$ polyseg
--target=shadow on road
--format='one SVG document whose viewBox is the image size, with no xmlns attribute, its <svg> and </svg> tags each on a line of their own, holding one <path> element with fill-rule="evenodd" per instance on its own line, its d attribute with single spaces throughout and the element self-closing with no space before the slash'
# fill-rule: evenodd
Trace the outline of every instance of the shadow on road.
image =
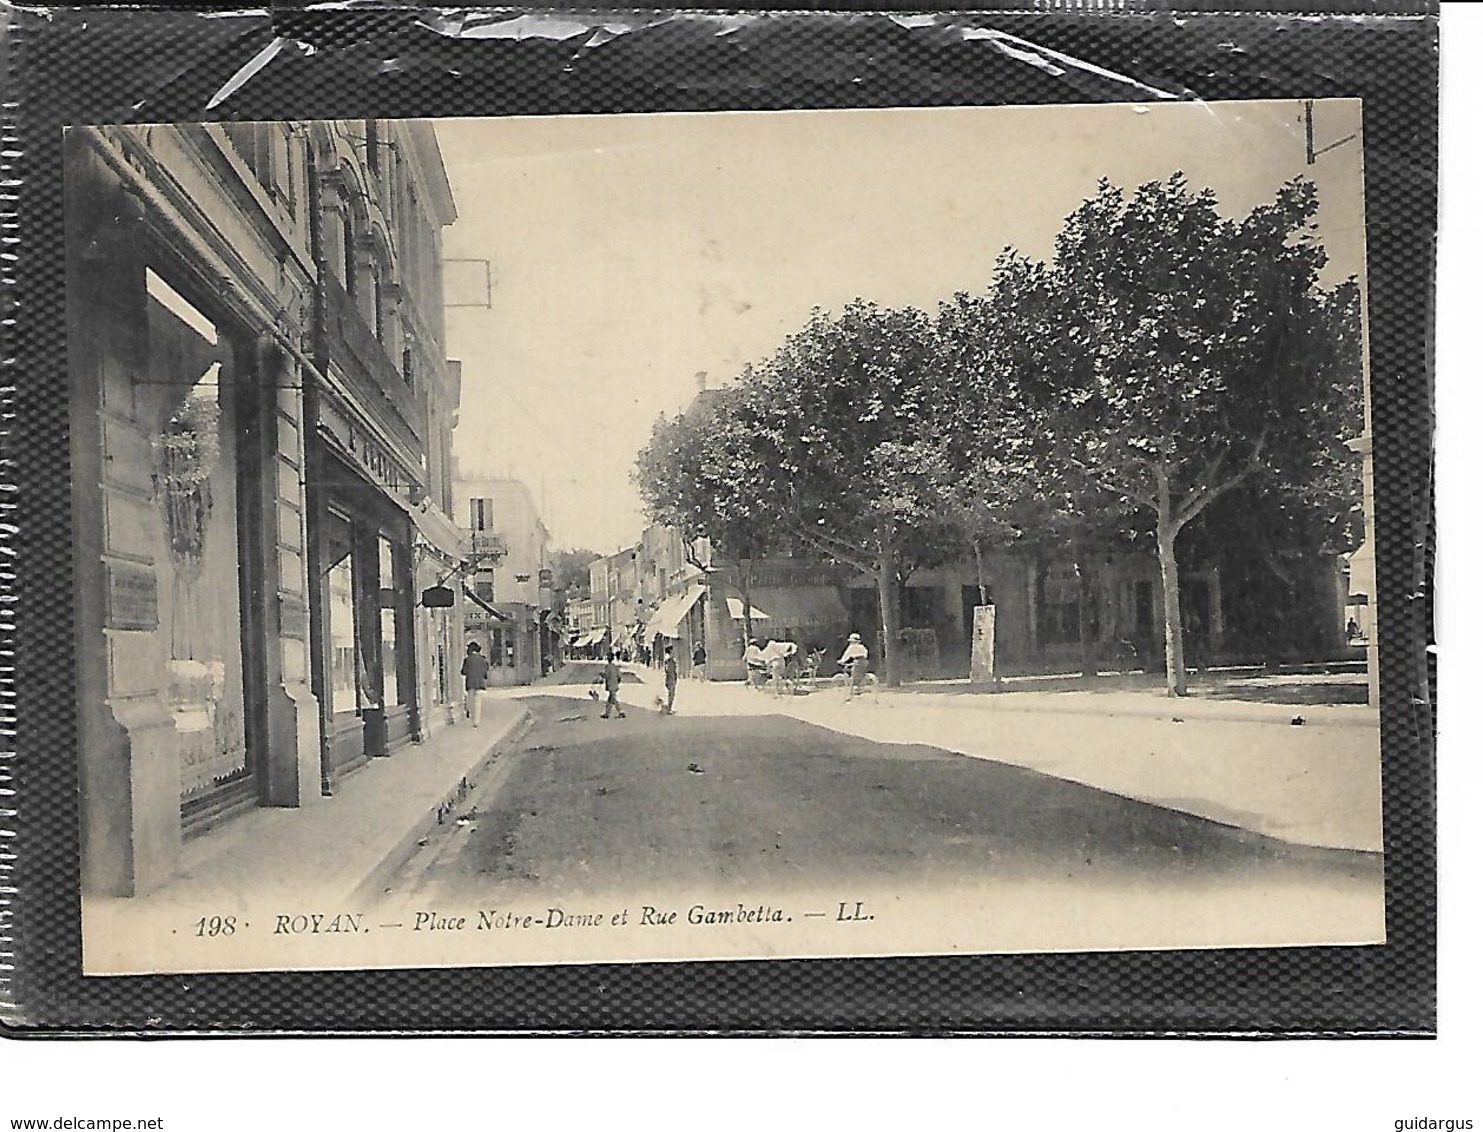
<svg viewBox="0 0 1483 1132">
<path fill-rule="evenodd" d="M 538 721 L 511 759 L 498 791 L 472 799 L 459 828 L 462 841 L 441 863 L 438 884 L 465 897 L 487 897 L 492 889 L 599 890 L 700 884 L 763 888 L 852 883 L 917 886 L 982 879 L 1192 889 L 1260 883 L 1369 888 L 1381 882 L 1377 855 L 1297 846 L 1245 830 L 991 760 L 962 756 L 925 745 L 871 742 L 782 716 L 668 716 L 630 703 L 627 718 L 603 720 L 597 703 L 537 694 L 522 698 Z"/>
</svg>

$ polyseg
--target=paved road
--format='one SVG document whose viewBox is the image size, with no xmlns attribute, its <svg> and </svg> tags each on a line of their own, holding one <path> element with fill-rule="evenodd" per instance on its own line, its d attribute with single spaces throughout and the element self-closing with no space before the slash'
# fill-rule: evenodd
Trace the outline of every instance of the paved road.
<svg viewBox="0 0 1483 1132">
<path fill-rule="evenodd" d="M 1110 892 L 1198 893 L 1205 908 L 1227 888 L 1258 909 L 1264 893 L 1312 895 L 1317 905 L 1373 904 L 1382 882 L 1377 855 L 1301 847 L 1021 768 L 922 746 L 874 743 L 781 716 L 742 718 L 663 716 L 652 710 L 653 684 L 626 689 L 627 719 L 601 720 L 599 703 L 536 693 L 526 699 L 537 724 L 468 801 L 457 822 L 444 827 L 394 883 L 392 895 L 423 901 L 504 901 L 559 892 L 631 891 L 648 885 L 763 890 L 858 883 L 888 889 L 974 881 Z M 576 669 L 566 679 L 586 681 L 591 673 Z"/>
</svg>

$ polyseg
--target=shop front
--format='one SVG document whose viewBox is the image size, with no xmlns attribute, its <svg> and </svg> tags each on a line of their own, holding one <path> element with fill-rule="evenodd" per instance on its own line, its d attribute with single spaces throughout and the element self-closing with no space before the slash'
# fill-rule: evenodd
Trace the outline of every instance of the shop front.
<svg viewBox="0 0 1483 1132">
<path fill-rule="evenodd" d="M 698 606 L 703 611 L 699 634 L 707 650 L 707 676 L 717 680 L 741 680 L 744 676 L 745 629 L 749 614 L 754 637 L 795 641 L 804 649 L 821 647 L 828 651 L 843 641 L 851 627 L 850 613 L 843 597 L 843 571 L 826 564 L 784 559 L 758 560 L 747 573 L 745 590 L 750 599 L 750 611 L 743 600 L 743 571 L 729 564 L 712 571 L 708 580 L 708 599 Z"/>
<path fill-rule="evenodd" d="M 312 622 L 316 626 L 314 670 L 322 717 L 322 776 L 326 785 L 371 758 L 385 756 L 420 734 L 413 609 L 414 587 L 411 524 L 407 514 L 378 484 L 371 481 L 330 439 L 322 438 L 314 515 L 318 582 L 312 600 Z"/>
<path fill-rule="evenodd" d="M 74 557 L 72 585 L 79 694 L 77 708 L 83 886 L 86 892 L 128 897 L 154 889 L 179 869 L 183 842 L 257 805 L 301 805 L 305 774 L 317 799 L 314 716 L 303 660 L 302 522 L 298 508 L 300 373 L 254 286 L 223 294 L 218 263 L 180 237 L 198 219 L 132 178 L 152 160 L 138 135 L 83 132 L 68 138 L 68 351 Z M 200 205 L 226 224 L 238 216 L 227 204 L 203 195 Z M 184 143 L 171 133 L 157 138 L 156 149 Z M 182 158 L 183 177 L 198 170 Z"/>
</svg>

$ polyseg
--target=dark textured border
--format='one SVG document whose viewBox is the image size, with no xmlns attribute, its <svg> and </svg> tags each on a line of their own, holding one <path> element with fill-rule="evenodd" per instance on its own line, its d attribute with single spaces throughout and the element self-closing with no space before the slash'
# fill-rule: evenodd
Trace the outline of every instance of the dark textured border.
<svg viewBox="0 0 1483 1132">
<path fill-rule="evenodd" d="M 17 315 L 15 356 L 0 357 L 18 387 L 6 445 L 20 486 L 19 631 L 18 836 L 12 926 L 18 939 L 9 1023 L 28 1032 L 619 1030 L 624 1031 L 989 1031 L 1022 1033 L 1431 1034 L 1436 1020 L 1436 860 L 1433 672 L 1428 655 L 1433 557 L 1431 364 L 1437 158 L 1437 18 L 1434 4 L 1304 4 L 1305 15 L 1210 12 L 1211 4 L 1145 5 L 1099 14 L 1053 4 L 1043 11 L 953 13 L 927 3 L 936 24 L 909 28 L 882 13 L 799 12 L 614 13 L 636 29 L 595 48 L 585 39 L 476 39 L 456 36 L 457 18 L 394 8 L 214 16 L 172 10 L 11 10 L 6 118 L 14 114 L 20 137 L 19 235 L 19 286 L 0 288 L 1 311 Z M 80 978 L 77 823 L 60 173 L 61 126 L 73 122 L 238 118 L 414 117 L 1130 101 L 1138 85 L 1200 100 L 1356 96 L 1364 99 L 1377 523 L 1388 936 L 1385 947 L 121 978 Z M 1101 69 L 1047 74 L 954 32 L 953 26 L 993 27 Z M 209 98 L 277 34 L 288 41 L 271 66 L 208 116 Z M 1318 11 L 1388 15 L 1312 17 Z"/>
</svg>

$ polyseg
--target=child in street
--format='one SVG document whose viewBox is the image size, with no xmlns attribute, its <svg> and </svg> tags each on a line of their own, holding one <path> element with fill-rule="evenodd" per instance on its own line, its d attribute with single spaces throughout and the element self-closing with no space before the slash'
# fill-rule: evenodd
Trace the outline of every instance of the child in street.
<svg viewBox="0 0 1483 1132">
<path fill-rule="evenodd" d="M 666 692 L 666 701 L 663 713 L 667 715 L 673 714 L 674 702 L 678 679 L 678 667 L 672 646 L 666 645 L 664 649 L 663 669 Z"/>
<path fill-rule="evenodd" d="M 618 693 L 621 681 L 621 673 L 614 652 L 608 652 L 606 663 L 597 681 L 604 686 L 607 696 L 602 718 L 610 718 L 611 713 L 616 712 L 617 718 L 626 718 L 618 698 Z"/>
</svg>

